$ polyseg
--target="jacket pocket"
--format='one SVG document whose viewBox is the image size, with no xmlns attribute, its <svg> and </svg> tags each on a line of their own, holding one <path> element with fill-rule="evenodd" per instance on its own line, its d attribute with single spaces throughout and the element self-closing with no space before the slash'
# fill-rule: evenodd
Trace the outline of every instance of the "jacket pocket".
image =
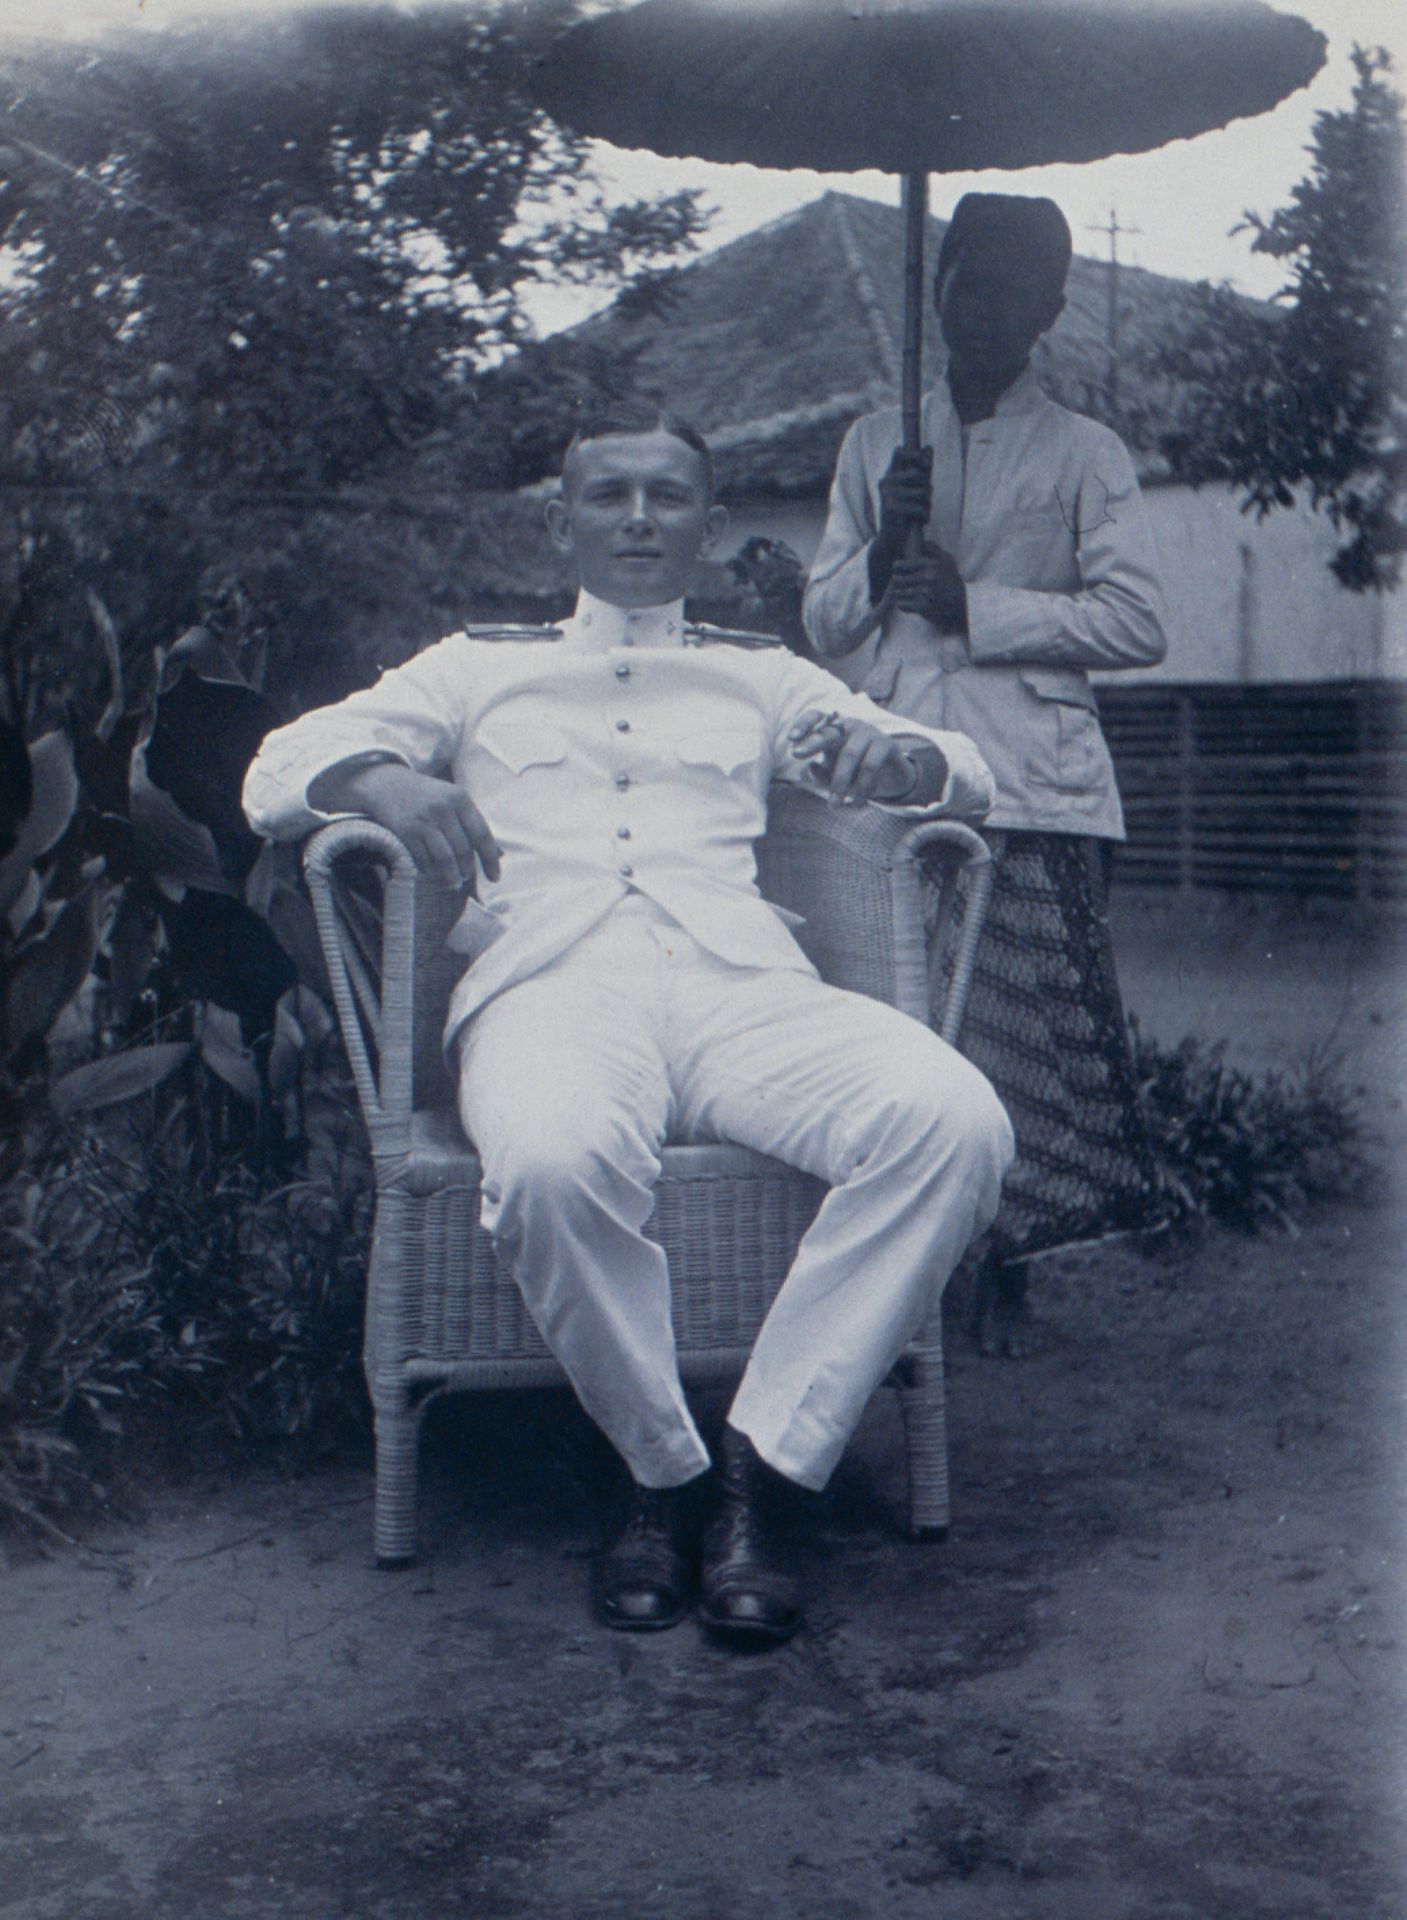
<svg viewBox="0 0 1407 1920">
<path fill-rule="evenodd" d="M 1026 777 L 1032 784 L 1083 793 L 1099 785 L 1105 768 L 1105 750 L 1093 692 L 1084 676 L 1073 669 L 1018 668 L 1018 678 L 1033 701 L 1027 717 L 1031 732 L 1025 764 Z"/>
</svg>

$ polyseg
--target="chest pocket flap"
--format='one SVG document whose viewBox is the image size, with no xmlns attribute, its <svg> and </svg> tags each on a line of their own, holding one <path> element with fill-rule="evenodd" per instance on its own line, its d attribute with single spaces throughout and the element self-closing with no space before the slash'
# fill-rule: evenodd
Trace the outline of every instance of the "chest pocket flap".
<svg viewBox="0 0 1407 1920">
<path fill-rule="evenodd" d="M 1088 680 L 1078 671 L 1060 668 L 1022 667 L 1018 669 L 1019 678 L 1028 690 L 1041 700 L 1081 707 L 1092 713 L 1097 711 L 1096 698 Z"/>
<path fill-rule="evenodd" d="M 705 721 L 693 727 L 682 727 L 670 733 L 668 746 L 685 765 L 712 767 L 730 775 L 739 769 L 757 761 L 762 753 L 763 741 L 760 729 L 741 725 L 725 725 Z"/>
<path fill-rule="evenodd" d="M 565 735 L 550 727 L 491 719 L 476 734 L 474 743 L 515 774 L 520 774 L 531 767 L 555 765 L 566 759 L 567 743 Z"/>
</svg>

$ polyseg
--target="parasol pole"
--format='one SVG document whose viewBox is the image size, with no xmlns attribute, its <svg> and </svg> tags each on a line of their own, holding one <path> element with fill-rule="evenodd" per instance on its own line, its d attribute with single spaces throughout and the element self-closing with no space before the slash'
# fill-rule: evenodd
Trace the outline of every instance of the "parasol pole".
<svg viewBox="0 0 1407 1920">
<path fill-rule="evenodd" d="M 920 447 L 920 414 L 922 383 L 922 344 L 924 296 L 924 245 L 928 190 L 928 173 L 921 171 L 903 174 L 901 200 L 905 247 L 903 280 L 904 292 L 904 315 L 901 372 L 901 444 L 906 451 L 917 451 Z M 923 551 L 924 529 L 916 525 L 909 528 L 905 540 L 906 557 L 917 558 Z"/>
<path fill-rule="evenodd" d="M 905 245 L 904 272 L 904 316 L 901 379 L 902 446 L 913 452 L 921 446 L 919 421 L 922 381 L 922 344 L 924 292 L 924 234 L 928 194 L 928 173 L 920 171 L 902 175 L 902 211 Z"/>
</svg>

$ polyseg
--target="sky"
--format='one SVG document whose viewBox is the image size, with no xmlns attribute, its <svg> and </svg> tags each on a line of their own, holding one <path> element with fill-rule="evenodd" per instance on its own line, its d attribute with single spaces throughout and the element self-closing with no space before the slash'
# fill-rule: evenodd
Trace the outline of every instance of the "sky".
<svg viewBox="0 0 1407 1920">
<path fill-rule="evenodd" d="M 1247 208 L 1268 216 L 1307 172 L 1307 149 L 1316 112 L 1347 106 L 1354 80 L 1348 52 L 1354 43 L 1386 46 L 1396 61 L 1398 87 L 1407 92 L 1407 9 L 1402 0 L 1282 0 L 1277 9 L 1305 17 L 1329 37 L 1329 58 L 1314 82 L 1269 113 L 1152 153 L 1078 166 L 1050 166 L 1018 173 L 946 175 L 932 180 L 930 207 L 943 218 L 963 192 L 974 189 L 1051 194 L 1067 211 L 1079 251 L 1107 257 L 1110 213 L 1118 218 L 1120 260 L 1182 278 L 1224 280 L 1246 293 L 1269 299 L 1283 283 L 1284 267 L 1251 253 L 1248 235 L 1231 233 Z M 623 197 L 700 186 L 716 213 L 705 244 L 715 247 L 766 221 L 781 217 L 831 187 L 897 203 L 897 185 L 883 174 L 784 173 L 622 152 L 597 143 L 601 176 Z M 4 0 L 0 35 L 81 38 L 109 32 L 151 31 L 220 16 L 244 19 L 308 4 L 306 0 Z M 569 294 L 538 301 L 535 318 L 543 331 L 582 317 L 591 296 Z"/>
</svg>

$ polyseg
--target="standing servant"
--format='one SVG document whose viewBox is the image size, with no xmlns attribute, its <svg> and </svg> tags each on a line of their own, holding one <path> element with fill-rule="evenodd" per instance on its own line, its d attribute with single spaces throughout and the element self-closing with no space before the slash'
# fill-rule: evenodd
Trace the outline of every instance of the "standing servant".
<svg viewBox="0 0 1407 1920">
<path fill-rule="evenodd" d="M 1112 430 L 1055 404 L 1040 391 L 1029 357 L 1062 310 L 1072 237 L 1062 211 L 1049 199 L 973 193 L 959 201 L 938 253 L 933 297 L 948 358 L 945 376 L 922 402 L 922 449 L 902 448 L 898 408 L 858 419 L 841 446 L 826 527 L 804 602 L 804 623 L 815 650 L 886 709 L 971 736 L 993 772 L 998 792 L 987 822 L 998 872 L 965 1021 L 965 1049 L 985 1070 L 1010 1110 L 1019 1146 L 978 1289 L 984 1346 L 1014 1348 L 1020 1339 L 1025 1289 L 1018 1258 L 1101 1229 L 1147 1221 L 1152 1193 L 1150 1161 L 1134 1109 L 1134 1082 L 1107 921 L 1108 858 L 1125 831 L 1117 786 L 1087 674 L 1155 665 L 1165 653 L 1156 557 L 1129 454 Z"/>
</svg>

